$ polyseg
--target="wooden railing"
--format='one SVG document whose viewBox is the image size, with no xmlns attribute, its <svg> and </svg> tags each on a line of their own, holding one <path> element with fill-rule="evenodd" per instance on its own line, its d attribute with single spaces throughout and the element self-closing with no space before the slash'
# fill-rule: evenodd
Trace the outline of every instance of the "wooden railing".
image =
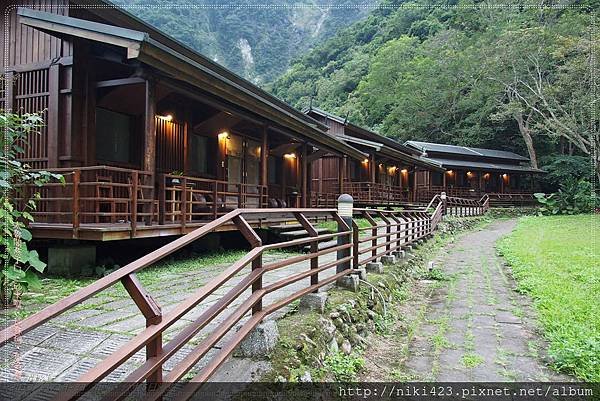
<svg viewBox="0 0 600 401">
<path fill-rule="evenodd" d="M 417 192 L 419 200 L 424 201 L 430 199 L 437 194 L 444 192 L 449 196 L 465 198 L 473 198 L 477 199 L 486 194 L 490 197 L 491 206 L 523 206 L 535 204 L 536 202 L 533 192 L 529 192 L 521 190 L 508 190 L 504 193 L 488 192 L 482 191 L 478 189 L 454 187 L 455 188 L 446 188 L 439 186 L 434 187 L 420 187 Z"/>
<path fill-rule="evenodd" d="M 267 186 L 238 183 L 185 176 L 162 174 L 159 178 L 159 224 L 178 223 L 184 225 L 188 222 L 202 220 L 213 220 L 233 210 L 240 208 L 266 208 L 268 204 Z"/>
<path fill-rule="evenodd" d="M 445 201 L 443 200 L 444 204 L 445 214 L 457 216 L 461 217 L 481 215 L 485 213 L 489 207 L 489 197 L 485 195 L 480 199 L 470 199 L 447 196 Z"/>
<path fill-rule="evenodd" d="M 432 199 L 426 209 L 399 211 L 368 209 L 355 209 L 355 214 L 365 218 L 371 223 L 370 227 L 360 228 L 353 222 L 350 228 L 347 218 L 339 215 L 336 209 L 236 209 L 150 253 L 0 332 L 0 345 L 15 339 L 120 282 L 124 287 L 146 320 L 146 328 L 118 349 L 78 378 L 79 385 L 62 392 L 55 399 L 66 400 L 77 399 L 126 362 L 142 348 L 146 348 L 146 361 L 126 377 L 116 389 L 111 389 L 105 400 L 123 399 L 133 390 L 141 390 L 136 385 L 145 381 L 152 384 L 144 400 L 160 400 L 173 384 L 182 379 L 227 333 L 231 337 L 191 380 L 185 390 L 175 399 L 188 400 L 209 379 L 246 336 L 267 316 L 301 297 L 354 272 L 360 266 L 411 244 L 432 234 L 442 217 L 444 204 L 449 207 L 470 208 L 473 203 L 454 198 L 443 199 L 439 196 Z M 250 245 L 250 251 L 167 313 L 163 313 L 160 307 L 135 276 L 137 272 L 162 260 L 169 255 L 227 224 L 234 224 Z M 308 233 L 309 237 L 265 245 L 250 223 L 260 219 L 284 219 L 297 221 Z M 181 318 L 220 289 L 228 289 L 216 302 L 208 304 L 206 310 L 167 342 L 162 341 L 164 332 L 176 323 L 181 322 Z M 217 323 L 214 329 L 165 375 L 162 366 L 211 322 Z M 264 252 L 299 247 L 310 244 L 310 252 L 266 264 L 263 260 Z M 266 273 L 285 268 L 309 260 L 305 271 L 295 272 L 266 285 L 262 281 Z M 339 232 L 321 235 L 310 220 L 326 217 L 336 220 Z M 265 297 L 296 283 L 301 286 L 265 305 Z M 320 250 L 318 243 L 337 239 L 337 245 Z M 232 330 L 249 312 L 252 316 L 243 322 L 237 331 Z M 318 275 L 329 270 L 335 270 L 325 279 Z M 484 213 L 484 200 L 474 213 Z M 336 256 L 324 262 L 320 257 L 329 254 Z M 247 298 L 241 299 L 248 288 L 252 292 Z M 243 268 L 251 266 L 251 270 L 244 274 Z M 309 279 L 310 283 L 302 283 L 303 279 Z M 235 301 L 242 301 L 234 307 Z M 224 317 L 219 323 L 217 317 Z"/>
<path fill-rule="evenodd" d="M 355 209 L 355 213 L 369 222 L 371 227 L 359 228 L 357 224 L 353 222 L 353 265 L 356 269 L 383 256 L 400 250 L 405 246 L 432 234 L 432 215 L 424 211 L 419 210 L 398 212 L 372 209 Z M 362 232 L 368 232 L 370 235 L 360 237 Z M 363 243 L 369 245 L 362 248 Z M 378 241 L 383 238 L 383 242 Z"/>
<path fill-rule="evenodd" d="M 93 296 L 121 282 L 146 319 L 147 327 L 128 342 L 79 378 L 82 387 L 60 393 L 58 398 L 62 400 L 76 399 L 124 363 L 142 348 L 146 348 L 146 362 L 130 374 L 117 389 L 111 389 L 109 399 L 120 399 L 132 391 L 136 383 L 146 381 L 161 384 L 148 393 L 144 400 L 157 400 L 167 391 L 173 383 L 179 380 L 241 320 L 250 310 L 252 315 L 198 374 L 192 378 L 191 383 L 201 383 L 207 380 L 224 361 L 247 334 L 267 316 L 297 299 L 350 273 L 352 229 L 340 218 L 335 209 L 237 209 L 131 263 L 39 312 L 5 329 L 0 332 L 0 345 L 32 330 L 47 321 L 56 317 Z M 174 308 L 169 313 L 163 314 L 160 307 L 137 279 L 136 272 L 163 259 L 174 252 L 226 224 L 235 224 L 252 248 L 247 254 Z M 250 222 L 266 218 L 281 218 L 294 219 L 306 229 L 310 237 L 265 246 L 255 230 L 250 226 Z M 162 339 L 163 333 L 183 316 L 216 291 L 232 282 L 232 288 L 171 340 L 164 344 Z M 163 364 L 196 335 L 224 311 L 231 312 L 215 329 L 163 378 Z M 263 254 L 268 251 L 312 244 L 310 253 L 267 264 L 263 264 Z M 305 271 L 293 274 L 263 287 L 263 275 L 267 273 L 310 259 L 310 268 Z M 263 305 L 263 299 L 268 295 L 305 278 L 310 278 L 310 284 L 268 305 Z M 309 219 L 325 216 L 336 220 L 341 230 L 332 234 L 319 234 Z M 318 257 L 344 250 L 350 255 L 319 265 Z M 341 244 L 321 251 L 315 246 L 321 241 L 337 239 Z M 250 287 L 251 295 L 231 311 L 227 308 Z M 238 281 L 232 279 L 247 266 L 252 266 L 251 270 Z M 321 279 L 318 274 L 329 269 L 336 269 L 331 276 Z"/>
<path fill-rule="evenodd" d="M 39 192 L 40 198 L 36 201 L 37 209 L 31 213 L 37 223 L 60 224 L 71 225 L 75 231 L 83 224 L 90 223 L 131 223 L 133 231 L 139 221 L 151 222 L 156 220 L 157 207 L 154 198 L 154 177 L 152 173 L 141 171 L 108 166 L 95 166 L 89 167 L 48 169 L 49 171 L 63 175 L 66 183 L 52 182 L 44 184 L 40 187 L 26 186 L 19 186 L 17 192 L 15 200 L 22 203 L 35 192 Z"/>
</svg>

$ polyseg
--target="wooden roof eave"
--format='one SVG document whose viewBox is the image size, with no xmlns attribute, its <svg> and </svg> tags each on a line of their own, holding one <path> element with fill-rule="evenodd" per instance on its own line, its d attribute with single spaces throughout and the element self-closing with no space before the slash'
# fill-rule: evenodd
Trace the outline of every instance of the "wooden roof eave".
<svg viewBox="0 0 600 401">
<path fill-rule="evenodd" d="M 125 48 L 129 59 L 133 58 L 163 71 L 178 71 L 174 77 L 227 99 L 238 105 L 255 113 L 266 117 L 273 122 L 307 138 L 313 143 L 338 153 L 344 154 L 361 161 L 365 155 L 356 149 L 343 143 L 321 129 L 322 124 L 304 115 L 290 106 L 283 108 L 269 99 L 261 97 L 235 82 L 230 81 L 209 68 L 181 54 L 161 43 L 151 38 L 147 33 L 95 22 L 20 7 L 17 13 L 22 24 L 54 34 L 70 35 Z"/>
<path fill-rule="evenodd" d="M 417 166 L 436 171 L 443 172 L 446 170 L 440 165 L 439 165 L 425 161 L 399 151 L 383 146 L 381 153 L 395 160 L 397 160 Z"/>
<path fill-rule="evenodd" d="M 199 53 L 190 47 L 142 20 L 115 4 L 107 0 L 70 0 L 70 2 L 84 8 L 89 12 L 118 25 L 125 25 L 137 30 L 150 33 L 150 37 L 155 38 L 160 42 L 179 53 L 197 62 L 218 73 L 219 75 L 237 83 L 258 96 L 268 98 L 274 103 L 293 111 L 295 115 L 305 121 L 309 124 L 313 124 L 322 129 L 326 130 L 328 126 L 293 108 L 283 101 L 265 91 L 233 72 Z"/>
<path fill-rule="evenodd" d="M 365 154 L 339 140 L 315 126 L 309 125 L 303 120 L 290 115 L 273 104 L 262 105 L 253 98 L 249 98 L 243 94 L 244 89 L 232 83 L 223 83 L 215 73 L 196 64 L 191 60 L 182 60 L 180 56 L 160 43 L 149 38 L 143 44 L 137 59 L 142 62 L 164 71 L 171 69 L 177 71 L 176 79 L 181 80 L 227 99 L 235 99 L 235 103 L 260 115 L 265 116 L 279 125 L 287 128 L 304 137 L 318 147 L 325 146 L 336 153 L 345 154 L 358 160 L 364 159 Z"/>
</svg>

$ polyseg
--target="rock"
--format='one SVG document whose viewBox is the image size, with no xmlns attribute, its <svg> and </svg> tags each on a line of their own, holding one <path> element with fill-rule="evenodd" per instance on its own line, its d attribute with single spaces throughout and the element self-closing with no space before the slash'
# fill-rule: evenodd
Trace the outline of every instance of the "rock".
<svg viewBox="0 0 600 401">
<path fill-rule="evenodd" d="M 249 334 L 239 345 L 234 352 L 234 356 L 247 357 L 266 357 L 274 348 L 278 340 L 279 334 L 276 322 L 273 320 L 268 320 L 256 326 Z"/>
<path fill-rule="evenodd" d="M 339 347 L 337 342 L 335 338 L 333 338 L 330 342 L 328 346 L 328 349 L 330 353 L 334 354 L 339 352 Z"/>
<path fill-rule="evenodd" d="M 350 275 L 341 277 L 336 281 L 337 286 L 347 289 L 351 291 L 356 292 L 358 291 L 359 281 L 358 275 L 354 275 Z"/>
<path fill-rule="evenodd" d="M 306 295 L 301 298 L 299 306 L 299 311 L 315 311 L 319 313 L 324 313 L 327 299 L 327 292 L 319 292 L 317 293 L 311 293 Z"/>
<path fill-rule="evenodd" d="M 275 378 L 275 382 L 281 383 L 282 382 L 287 382 L 286 378 L 280 375 L 279 375 Z"/>
<path fill-rule="evenodd" d="M 342 341 L 341 349 L 344 354 L 349 355 L 352 351 L 352 347 L 350 343 L 347 339 L 344 339 L 343 343 Z"/>
<path fill-rule="evenodd" d="M 334 312 L 330 313 L 329 318 L 330 316 L 330 319 L 334 320 L 340 316 L 339 312 Z"/>
<path fill-rule="evenodd" d="M 327 338 L 328 339 L 329 339 L 333 338 L 336 331 L 336 327 L 332 321 L 328 319 L 320 318 L 319 323 L 323 330 Z"/>
<path fill-rule="evenodd" d="M 368 311 L 367 309 L 367 315 L 369 319 L 374 320 L 376 316 L 376 313 L 373 311 L 369 309 Z"/>
<path fill-rule="evenodd" d="M 385 255 L 381 257 L 381 262 L 384 264 L 392 264 L 396 263 L 396 259 L 395 256 L 391 255 Z"/>
<path fill-rule="evenodd" d="M 382 274 L 384 270 L 383 268 L 383 264 L 380 262 L 370 262 L 366 264 L 366 271 L 378 274 Z"/>
<path fill-rule="evenodd" d="M 299 377 L 298 381 L 300 382 L 304 382 L 308 383 L 312 382 L 312 377 L 309 371 L 305 371 L 302 376 Z"/>
</svg>

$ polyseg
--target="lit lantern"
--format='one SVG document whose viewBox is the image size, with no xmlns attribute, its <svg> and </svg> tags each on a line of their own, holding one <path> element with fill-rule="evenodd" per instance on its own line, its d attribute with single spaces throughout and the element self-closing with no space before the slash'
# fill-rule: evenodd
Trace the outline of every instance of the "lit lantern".
<svg viewBox="0 0 600 401">
<path fill-rule="evenodd" d="M 289 154 L 284 154 L 284 158 L 291 160 L 296 158 L 296 154 L 294 153 L 287 153 Z"/>
</svg>

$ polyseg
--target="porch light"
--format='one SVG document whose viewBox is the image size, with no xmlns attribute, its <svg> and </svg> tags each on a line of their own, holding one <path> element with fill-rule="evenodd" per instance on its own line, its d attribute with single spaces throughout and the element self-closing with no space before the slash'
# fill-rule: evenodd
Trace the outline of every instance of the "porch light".
<svg viewBox="0 0 600 401">
<path fill-rule="evenodd" d="M 160 116 L 156 116 L 159 118 L 166 121 L 170 121 L 169 122 L 173 120 L 173 115 L 171 114 L 166 114 L 168 115 Z"/>
<path fill-rule="evenodd" d="M 220 141 L 224 140 L 229 139 L 229 133 L 226 131 L 224 131 L 218 134 L 218 138 Z"/>
<path fill-rule="evenodd" d="M 503 174 L 502 175 L 503 178 L 507 178 L 508 176 L 509 175 L 505 173 Z"/>
<path fill-rule="evenodd" d="M 369 159 L 365 158 L 362 162 L 364 164 L 368 164 L 369 163 Z"/>
<path fill-rule="evenodd" d="M 404 174 L 408 173 L 408 170 L 407 169 L 403 169 L 402 168 L 401 173 Z"/>
<path fill-rule="evenodd" d="M 395 174 L 395 173 L 397 169 L 397 167 L 396 166 L 392 166 L 388 168 L 389 173 L 391 174 Z"/>
<path fill-rule="evenodd" d="M 483 177 L 485 178 L 483 179 L 487 179 L 486 180 L 490 178 L 490 174 L 489 173 L 485 173 Z"/>
<path fill-rule="evenodd" d="M 296 158 L 296 154 L 294 153 L 287 153 L 289 154 L 284 154 L 284 158 L 289 159 L 294 159 Z"/>
<path fill-rule="evenodd" d="M 447 174 L 452 175 L 453 174 L 453 170 L 449 170 L 448 169 Z"/>
</svg>

